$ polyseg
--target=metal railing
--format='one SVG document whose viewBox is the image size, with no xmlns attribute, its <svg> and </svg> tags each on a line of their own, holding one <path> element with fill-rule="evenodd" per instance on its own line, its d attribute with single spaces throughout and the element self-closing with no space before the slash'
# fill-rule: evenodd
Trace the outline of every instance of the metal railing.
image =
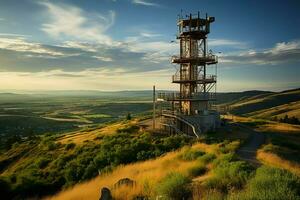
<svg viewBox="0 0 300 200">
<path fill-rule="evenodd" d="M 216 80 L 216 75 L 206 75 L 205 78 L 203 74 L 201 74 L 190 76 L 188 74 L 184 74 L 176 73 L 176 74 L 172 76 L 172 80 L 173 82 L 188 81 L 196 81 L 211 82 L 215 82 Z"/>
<path fill-rule="evenodd" d="M 174 111 L 168 110 L 164 110 L 166 111 L 162 111 L 162 115 L 166 116 L 173 117 L 183 122 L 189 126 L 191 127 L 189 128 L 191 128 L 194 135 L 198 138 L 199 138 L 198 131 L 200 130 L 196 130 L 196 127 L 191 123 L 185 119 L 181 116 L 180 115 L 180 114 Z M 171 124 L 170 127 L 172 126 Z M 180 131 L 179 128 L 178 130 Z"/>
<path fill-rule="evenodd" d="M 176 92 L 172 92 L 174 93 L 158 93 L 158 99 L 162 99 L 167 101 L 182 100 L 186 99 L 189 100 L 215 100 L 216 98 L 216 93 L 208 92 L 207 93 L 199 92 L 191 94 L 187 94 Z"/>
<path fill-rule="evenodd" d="M 205 56 L 203 55 L 185 55 L 187 56 L 183 55 L 179 56 L 178 55 L 174 55 L 171 57 L 171 61 L 172 63 L 176 63 L 181 61 L 184 62 L 186 60 L 197 60 L 205 62 L 213 63 L 217 63 L 218 61 L 218 56 L 214 55 L 210 55 L 210 54 Z"/>
</svg>

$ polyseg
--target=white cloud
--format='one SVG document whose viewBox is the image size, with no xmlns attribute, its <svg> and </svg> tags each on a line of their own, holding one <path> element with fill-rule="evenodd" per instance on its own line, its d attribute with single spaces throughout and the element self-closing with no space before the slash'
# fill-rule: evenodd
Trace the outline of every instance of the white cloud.
<svg viewBox="0 0 300 200">
<path fill-rule="evenodd" d="M 266 51 L 265 53 L 279 54 L 283 52 L 292 51 L 296 49 L 300 49 L 300 40 L 296 41 L 286 42 L 277 43 L 272 49 Z"/>
<path fill-rule="evenodd" d="M 209 39 L 208 41 L 208 45 L 213 47 L 218 46 L 216 47 L 221 46 L 231 46 L 229 47 L 240 49 L 244 49 L 248 47 L 247 43 L 233 40 L 225 39 Z"/>
<path fill-rule="evenodd" d="M 109 57 L 99 56 L 92 56 L 95 58 L 101 61 L 110 62 L 114 61 L 113 60 L 113 59 Z"/>
<path fill-rule="evenodd" d="M 31 37 L 28 35 L 19 34 L 7 33 L 0 33 L 0 36 L 7 36 L 11 37 L 9 36 L 14 37 L 20 37 L 18 38 Z"/>
<path fill-rule="evenodd" d="M 296 40 L 294 41 L 277 43 L 273 48 L 266 49 L 260 50 L 251 50 L 235 52 L 231 52 L 226 54 L 221 54 L 220 57 L 220 62 L 232 64 L 239 64 L 239 65 L 243 64 L 266 65 L 275 65 L 283 63 L 296 62 L 300 62 L 300 40 Z"/>
<path fill-rule="evenodd" d="M 160 6 L 158 4 L 151 2 L 147 0 L 132 0 L 132 3 L 141 5 L 146 6 Z"/>
<path fill-rule="evenodd" d="M 61 47 L 74 48 L 82 49 L 82 50 L 90 52 L 96 52 L 98 51 L 97 46 L 97 45 L 85 42 L 71 41 L 68 41 L 64 42 L 61 46 Z"/>
<path fill-rule="evenodd" d="M 62 52 L 54 50 L 49 49 L 38 43 L 31 43 L 26 41 L 22 38 L 0 38 L 0 49 L 12 50 L 15 51 L 22 52 L 26 52 L 40 54 L 51 56 L 63 56 L 66 55 Z"/>
<path fill-rule="evenodd" d="M 147 32 L 144 31 L 140 33 L 141 35 L 141 36 L 149 38 L 158 37 L 162 35 L 160 34 L 155 33 Z"/>
<path fill-rule="evenodd" d="M 170 73 L 169 69 L 146 72 L 137 72 L 133 73 L 123 68 L 114 67 L 116 68 L 87 69 L 76 72 L 68 72 L 60 69 L 38 72 L 0 72 L 0 90 L 3 89 L 7 90 L 12 89 L 27 90 L 25 89 L 38 90 L 75 90 L 84 90 L 88 88 L 90 90 L 94 89 L 97 90 L 131 90 L 151 88 L 154 83 L 159 83 L 160 89 L 167 89 L 172 88 L 172 84 L 170 82 Z"/>
<path fill-rule="evenodd" d="M 42 30 L 54 37 L 65 36 L 71 38 L 89 41 L 93 41 L 101 44 L 110 45 L 114 45 L 114 42 L 111 37 L 106 34 L 106 31 L 114 24 L 115 18 L 115 11 L 109 11 L 107 15 L 102 15 L 94 13 L 89 13 L 77 7 L 71 5 L 63 4 L 56 4 L 48 2 L 39 3 L 47 8 L 47 13 L 50 17 L 51 20 L 43 25 Z"/>
</svg>

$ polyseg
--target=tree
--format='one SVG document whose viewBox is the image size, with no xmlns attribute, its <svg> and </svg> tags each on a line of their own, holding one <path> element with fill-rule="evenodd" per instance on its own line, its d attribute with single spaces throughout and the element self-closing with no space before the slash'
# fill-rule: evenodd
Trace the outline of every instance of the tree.
<svg viewBox="0 0 300 200">
<path fill-rule="evenodd" d="M 130 113 L 128 113 L 126 117 L 126 120 L 131 120 L 132 118 Z"/>
</svg>

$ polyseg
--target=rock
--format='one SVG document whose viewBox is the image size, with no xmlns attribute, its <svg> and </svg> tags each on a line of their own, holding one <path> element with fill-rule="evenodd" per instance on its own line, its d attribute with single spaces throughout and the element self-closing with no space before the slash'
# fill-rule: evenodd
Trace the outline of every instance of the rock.
<svg viewBox="0 0 300 200">
<path fill-rule="evenodd" d="M 117 183 L 114 184 L 114 188 L 118 188 L 124 185 L 132 187 L 136 185 L 136 182 L 135 181 L 128 178 L 122 178 L 124 179 L 120 179 Z"/>
<path fill-rule="evenodd" d="M 102 188 L 100 193 L 101 193 L 100 199 L 98 200 L 112 200 L 112 197 L 111 192 L 108 188 L 104 187 Z"/>
</svg>

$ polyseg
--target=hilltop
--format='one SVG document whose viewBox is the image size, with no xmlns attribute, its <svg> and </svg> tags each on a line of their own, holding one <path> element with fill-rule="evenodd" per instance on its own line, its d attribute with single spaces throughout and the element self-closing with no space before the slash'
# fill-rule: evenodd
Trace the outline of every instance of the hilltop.
<svg viewBox="0 0 300 200">
<path fill-rule="evenodd" d="M 151 101 L 145 102 L 144 98 L 134 101 L 130 98 L 117 99 L 112 97 L 101 98 L 96 101 L 97 97 L 52 97 L 45 101 L 35 97 L 34 101 L 25 101 L 21 103 L 2 102 L 3 113 L 13 115 L 32 115 L 32 119 L 37 126 L 42 126 L 37 119 L 47 116 L 47 120 L 58 122 L 65 126 L 67 122 L 74 126 L 74 122 L 69 119 L 77 119 L 76 123 L 87 123 L 83 120 L 91 121 L 92 126 L 78 127 L 72 130 L 37 132 L 37 128 L 30 134 L 19 134 L 23 137 L 7 137 L 11 142 L 5 146 L 0 157 L 0 184 L 3 196 L 8 198 L 22 199 L 31 197 L 38 198 L 47 196 L 51 199 L 82 199 L 99 198 L 100 189 L 105 186 L 111 189 L 112 195 L 118 199 L 140 196 L 154 197 L 158 195 L 169 195 L 168 190 L 175 192 L 179 189 L 187 192 L 179 195 L 194 195 L 194 199 L 213 196 L 217 199 L 225 198 L 234 199 L 260 198 L 263 192 L 275 197 L 282 195 L 274 190 L 260 189 L 257 185 L 273 183 L 279 192 L 281 188 L 290 194 L 292 199 L 300 194 L 298 190 L 287 185 L 298 185 L 300 173 L 299 147 L 300 141 L 300 126 L 276 121 L 273 116 L 281 117 L 285 115 L 298 117 L 299 89 L 280 92 L 256 91 L 249 91 L 238 93 L 223 94 L 222 105 L 230 105 L 232 109 L 231 114 L 222 116 L 226 125 L 217 131 L 202 135 L 199 140 L 183 135 L 170 135 L 155 131 L 145 127 L 151 115 Z M 249 162 L 239 151 L 248 148 L 247 144 L 253 140 L 254 133 L 262 135 L 265 140 L 265 145 L 256 147 Z M 129 178 L 135 182 L 135 188 L 125 186 L 115 189 L 114 185 L 122 178 Z M 23 110 L 24 105 L 32 105 L 32 111 Z M 130 119 L 126 120 L 126 115 L 129 110 L 132 114 Z M 45 109 L 51 105 L 52 110 Z M 43 124 L 50 126 L 49 121 Z M 5 109 L 8 105 L 13 109 Z M 58 127 L 56 122 L 52 127 Z M 83 194 L 82 190 L 88 191 Z"/>
</svg>

